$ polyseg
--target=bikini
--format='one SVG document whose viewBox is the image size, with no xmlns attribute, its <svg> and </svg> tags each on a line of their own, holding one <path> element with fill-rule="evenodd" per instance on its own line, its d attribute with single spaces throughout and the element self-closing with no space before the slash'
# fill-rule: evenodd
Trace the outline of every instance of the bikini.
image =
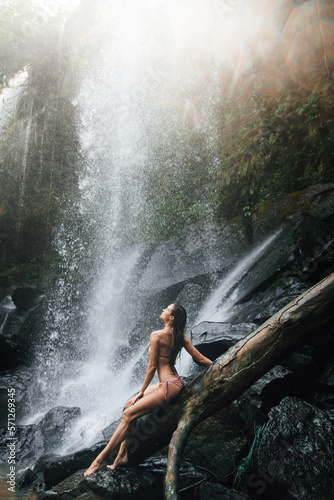
<svg viewBox="0 0 334 500">
<path fill-rule="evenodd" d="M 158 383 L 160 388 L 164 383 L 165 385 L 165 400 L 167 401 L 168 388 L 168 384 L 173 384 L 177 386 L 182 390 L 185 384 L 184 383 L 179 374 L 176 378 L 162 382 Z M 172 347 L 173 349 L 174 341 L 174 331 L 172 327 L 170 333 L 172 336 Z M 160 358 L 168 359 L 169 361 L 170 357 L 159 355 Z"/>
</svg>

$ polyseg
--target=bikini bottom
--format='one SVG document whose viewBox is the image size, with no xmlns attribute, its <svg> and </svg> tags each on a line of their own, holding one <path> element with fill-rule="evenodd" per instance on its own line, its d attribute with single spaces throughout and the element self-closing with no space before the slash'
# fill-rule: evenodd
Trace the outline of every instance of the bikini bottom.
<svg viewBox="0 0 334 500">
<path fill-rule="evenodd" d="M 164 382 L 159 383 L 159 387 L 160 387 L 164 384 L 166 385 L 165 392 L 165 399 L 167 402 L 168 384 L 170 384 L 171 383 L 181 388 L 181 390 L 184 386 L 184 383 L 180 376 L 177 376 L 176 378 L 169 380 L 167 380 Z"/>
</svg>

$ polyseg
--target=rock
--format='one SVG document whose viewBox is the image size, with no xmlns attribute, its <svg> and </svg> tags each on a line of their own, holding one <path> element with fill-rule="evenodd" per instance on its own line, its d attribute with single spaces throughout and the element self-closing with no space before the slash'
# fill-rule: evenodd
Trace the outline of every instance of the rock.
<svg viewBox="0 0 334 500">
<path fill-rule="evenodd" d="M 246 392 L 247 396 L 251 401 L 252 404 L 260 409 L 266 414 L 272 407 L 278 405 L 284 396 L 297 394 L 294 382 L 294 374 L 289 370 L 283 366 L 277 365 L 264 375 L 249 388 Z"/>
<path fill-rule="evenodd" d="M 238 301 L 233 307 L 229 321 L 234 323 L 245 322 L 253 322 L 260 325 L 286 305 L 291 301 L 307 290 L 308 285 L 293 277 L 280 275 L 279 277 L 274 276 L 262 285 L 263 291 L 258 288 L 252 290 L 249 294 Z"/>
<path fill-rule="evenodd" d="M 133 468 L 121 469 L 112 473 L 107 469 L 101 470 L 94 474 L 86 478 L 87 486 L 94 492 L 106 498 L 117 498 L 121 499 L 132 498 L 143 499 L 149 498 L 153 500 L 160 500 L 162 495 L 162 489 L 161 478 L 159 474 L 150 472 L 139 468 Z"/>
<path fill-rule="evenodd" d="M 129 500 L 133 498 L 146 500 L 146 498 L 160 500 L 162 497 L 163 483 L 163 479 L 166 463 L 166 456 L 160 453 L 145 461 L 141 466 L 120 468 L 114 471 L 109 470 L 105 467 L 85 479 L 83 475 L 85 469 L 79 470 L 74 474 L 57 484 L 51 489 L 45 492 L 38 497 L 39 500 L 45 500 L 51 498 L 93 498 L 108 498 Z M 210 473 L 206 471 L 200 470 L 190 464 L 182 463 L 180 468 L 179 485 L 180 489 L 189 490 L 194 484 L 212 477 Z"/>
<path fill-rule="evenodd" d="M 252 221 L 253 234 L 256 239 L 265 233 L 270 233 L 284 223 L 289 216 L 293 216 L 297 214 L 304 213 L 311 215 L 320 219 L 324 219 L 334 213 L 334 184 L 329 184 L 322 185 L 313 185 L 301 191 L 282 195 L 272 200 L 264 201 L 256 205 L 253 210 Z"/>
<path fill-rule="evenodd" d="M 234 492 L 230 490 L 224 486 L 218 483 L 205 481 L 198 486 L 196 498 L 198 500 L 234 500 L 251 499 L 247 494 L 243 494 L 239 492 Z"/>
<path fill-rule="evenodd" d="M 27 486 L 37 479 L 37 474 L 32 470 L 29 468 L 27 469 L 26 469 L 18 479 L 17 484 L 18 489 L 21 489 Z"/>
<path fill-rule="evenodd" d="M 44 438 L 40 429 L 37 425 L 33 424 L 24 426 L 20 425 L 16 425 L 15 436 L 15 440 L 13 443 L 15 451 L 15 458 L 17 463 L 20 464 L 20 468 L 29 467 L 44 453 Z M 8 432 L 7 428 L 2 428 L 0 435 L 0 463 L 5 464 L 7 461 L 10 450 L 8 446 Z"/>
<path fill-rule="evenodd" d="M 55 485 L 64 480 L 81 469 L 86 470 L 94 459 L 102 450 L 105 446 L 107 442 L 103 441 L 89 448 L 84 449 L 72 454 L 61 457 L 58 456 L 55 458 L 51 456 L 49 460 L 43 460 L 43 462 L 37 462 L 33 472 L 43 471 L 44 482 L 47 489 L 51 488 Z"/>
<path fill-rule="evenodd" d="M 12 300 L 16 307 L 22 310 L 29 311 L 35 309 L 38 305 L 40 301 L 42 294 L 41 290 L 36 289 L 31 287 L 20 287 L 16 288 L 12 295 Z"/>
<path fill-rule="evenodd" d="M 263 432 L 257 453 L 257 470 L 248 478 L 248 485 L 263 498 L 277 499 L 277 491 L 280 491 L 280 498 L 291 498 L 307 500 L 313 500 L 317 498 L 332 498 L 334 494 L 334 429 L 333 424 L 325 412 L 314 407 L 297 398 L 285 397 L 280 404 L 269 412 L 268 423 Z"/>
<path fill-rule="evenodd" d="M 200 423 L 192 432 L 189 438 L 183 454 L 185 460 L 211 471 L 221 482 L 227 486 L 232 486 L 233 479 L 232 474 L 236 464 L 241 458 L 244 450 L 248 443 L 252 442 L 253 436 L 254 424 L 259 425 L 265 422 L 266 416 L 254 406 L 252 406 L 246 396 L 243 396 L 225 408 Z"/>
<path fill-rule="evenodd" d="M 200 323 L 192 328 L 191 333 L 191 339 L 196 348 L 204 355 L 213 360 L 228 350 L 230 347 L 256 329 L 256 325 L 253 323 L 241 323 L 237 324 L 213 322 L 206 321 Z"/>
<path fill-rule="evenodd" d="M 38 497 L 39 500 L 44 500 L 52 498 L 74 498 L 84 494 L 92 493 L 98 497 L 129 500 L 135 498 L 139 500 L 149 498 L 153 500 L 160 500 L 162 495 L 162 484 L 160 474 L 151 472 L 138 468 L 121 468 L 113 472 L 107 468 L 103 468 L 87 478 L 83 476 L 85 469 L 79 471 L 55 486 Z"/>
<path fill-rule="evenodd" d="M 34 355 L 36 347 L 40 340 L 39 335 L 41 332 L 41 319 L 46 315 L 42 299 L 35 308 L 29 311 L 17 310 L 16 315 L 21 314 L 23 320 L 16 330 L 16 332 L 12 335 L 11 340 L 17 343 L 20 347 L 20 361 L 22 364 L 29 365 Z"/>
<path fill-rule="evenodd" d="M 57 454 L 53 453 L 49 453 L 45 455 L 43 455 L 39 458 L 35 464 L 33 471 L 35 474 L 42 472 L 47 464 L 51 462 L 61 458 L 61 456 Z"/>
<path fill-rule="evenodd" d="M 81 497 L 79 496 L 86 493 L 91 493 L 92 491 L 88 486 L 86 481 L 83 475 L 84 470 L 79 470 L 74 474 L 55 485 L 53 488 L 46 491 L 37 496 L 38 500 L 48 500 L 51 498 L 56 498 L 60 499 Z M 47 488 L 51 486 L 46 486 Z"/>
<path fill-rule="evenodd" d="M 58 447 L 62 444 L 65 437 L 65 434 L 69 427 L 73 422 L 76 419 L 81 415 L 81 409 L 76 407 L 70 408 L 59 406 L 50 410 L 41 420 L 38 425 L 44 436 L 45 442 L 45 446 L 48 450 L 52 450 Z"/>
<path fill-rule="evenodd" d="M 211 223 L 200 223 L 189 226 L 182 230 L 178 235 L 158 246 L 155 250 L 143 273 L 139 285 L 143 291 L 155 292 L 169 287 L 178 283 L 187 281 L 197 276 L 225 270 L 237 262 L 241 255 L 245 253 L 249 246 L 245 235 L 234 232 L 227 226 L 223 228 L 217 224 Z"/>
<path fill-rule="evenodd" d="M 7 338 L 0 334 L 0 370 L 2 370 L 10 368 L 14 368 L 20 364 L 20 346 L 16 343 Z"/>
<path fill-rule="evenodd" d="M 187 314 L 187 320 L 190 325 L 196 320 L 196 313 L 198 313 L 198 305 L 203 303 L 207 292 L 207 288 L 204 284 L 196 283 L 186 283 L 181 291 L 174 300 L 174 302 L 181 304 L 186 308 Z"/>
<path fill-rule="evenodd" d="M 104 429 L 102 430 L 102 434 L 105 440 L 109 440 L 114 433 L 116 429 L 121 421 L 121 416 L 118 420 L 112 423 Z"/>
<path fill-rule="evenodd" d="M 4 336 L 13 339 L 18 333 L 22 325 L 28 316 L 30 312 L 23 310 L 19 310 L 15 309 L 8 312 L 6 320 L 3 325 L 2 332 Z"/>
<path fill-rule="evenodd" d="M 323 369 L 323 370 L 319 379 L 320 383 L 332 388 L 334 388 L 334 358 L 332 358 Z"/>
</svg>

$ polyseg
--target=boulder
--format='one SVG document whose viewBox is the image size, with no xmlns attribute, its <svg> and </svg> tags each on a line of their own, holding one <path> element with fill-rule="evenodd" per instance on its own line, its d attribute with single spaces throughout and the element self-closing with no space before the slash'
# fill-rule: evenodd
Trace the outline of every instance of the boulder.
<svg viewBox="0 0 334 500">
<path fill-rule="evenodd" d="M 12 300 L 15 305 L 18 309 L 29 311 L 35 309 L 38 305 L 42 295 L 42 291 L 31 287 L 19 287 L 15 289 L 12 295 Z"/>
<path fill-rule="evenodd" d="M 81 414 L 81 409 L 76 407 L 70 408 L 59 406 L 50 410 L 41 420 L 38 425 L 42 432 L 45 442 L 45 447 L 50 451 L 60 446 L 63 442 L 66 436 L 66 432 L 75 419 L 77 419 Z"/>
<path fill-rule="evenodd" d="M 247 296 L 239 300 L 233 307 L 229 321 L 234 322 L 254 322 L 255 324 L 260 325 L 286 305 L 304 292 L 310 287 L 295 277 L 279 275 L 281 276 L 274 276 L 264 284 L 256 289 L 251 291 Z"/>
<path fill-rule="evenodd" d="M 228 226 L 223 228 L 218 224 L 212 222 L 208 223 L 199 223 L 187 227 L 173 238 L 156 247 L 156 248 L 144 271 L 138 286 L 144 291 L 148 291 L 152 294 L 181 282 L 185 282 L 197 276 L 228 270 L 248 249 L 249 245 L 245 235 L 234 231 Z"/>
<path fill-rule="evenodd" d="M 26 425 L 27 426 L 19 425 L 16 426 L 15 435 L 16 440 L 12 442 L 15 450 L 15 460 L 20 466 L 20 468 L 29 467 L 44 453 L 44 437 L 39 427 L 36 424 Z M 8 437 L 8 431 L 6 427 L 0 430 L 0 463 L 5 464 L 8 459 L 8 455 L 10 451 Z"/>
<path fill-rule="evenodd" d="M 264 201 L 260 202 L 253 208 L 252 221 L 253 236 L 257 239 L 262 235 L 270 233 L 277 228 L 289 218 L 301 213 L 306 213 L 320 219 L 324 219 L 334 213 L 334 184 L 330 183 L 323 185 L 314 185 L 297 192 L 282 195 L 272 200 Z"/>
<path fill-rule="evenodd" d="M 252 498 L 246 494 L 229 490 L 229 489 L 222 485 L 216 482 L 203 481 L 197 488 L 197 492 L 196 499 L 199 500 L 239 500 L 248 499 Z"/>
<path fill-rule="evenodd" d="M 266 413 L 274 406 L 276 406 L 282 400 L 284 396 L 291 395 L 296 395 L 295 378 L 294 374 L 290 370 L 283 366 L 277 365 L 255 382 L 246 392 L 247 396 L 251 402 L 252 405 L 257 407 Z"/>
<path fill-rule="evenodd" d="M 14 368 L 20 364 L 20 346 L 16 343 L 7 338 L 0 334 L 0 370 Z"/>
<path fill-rule="evenodd" d="M 333 498 L 334 494 L 334 429 L 333 424 L 325 412 L 297 398 L 285 397 L 278 406 L 273 408 L 268 415 L 268 422 L 263 432 L 256 456 L 257 466 L 248 479 L 249 487 L 264 499 L 289 498 L 312 500 L 316 498 Z"/>
<path fill-rule="evenodd" d="M 191 331 L 191 339 L 196 348 L 204 355 L 213 360 L 228 350 L 230 347 L 256 329 L 257 325 L 253 323 L 241 323 L 235 324 L 204 321 L 193 327 Z"/>
<path fill-rule="evenodd" d="M 94 459 L 102 450 L 106 446 L 107 441 L 97 443 L 93 446 L 65 456 L 59 456 L 49 455 L 40 459 L 35 465 L 34 472 L 43 472 L 44 483 L 47 489 L 51 488 L 77 472 L 78 470 L 82 469 L 86 470 Z"/>
<path fill-rule="evenodd" d="M 265 422 L 266 418 L 263 412 L 256 407 L 252 405 L 247 395 L 243 395 L 228 406 L 200 423 L 192 432 L 189 438 L 183 454 L 184 459 L 191 462 L 194 465 L 202 467 L 212 472 L 223 485 L 232 487 L 233 479 L 232 475 L 236 464 L 242 457 L 244 450 L 253 438 L 253 434 L 254 424 L 259 425 Z"/>
<path fill-rule="evenodd" d="M 166 464 L 166 456 L 157 453 L 157 456 L 153 457 L 146 461 L 139 467 L 125 467 L 112 471 L 105 467 L 101 469 L 94 474 L 86 478 L 83 475 L 85 469 L 79 470 L 74 474 L 57 484 L 51 489 L 46 491 L 38 496 L 38 500 L 46 500 L 52 498 L 75 498 L 85 496 L 81 498 L 109 498 L 126 500 L 137 499 L 141 499 L 146 500 L 147 498 L 159 500 L 162 498 L 163 480 L 164 472 Z M 180 471 L 180 476 L 179 485 L 181 490 L 188 490 L 195 484 L 208 479 L 212 475 L 207 471 L 199 470 L 190 464 L 182 463 Z"/>
<path fill-rule="evenodd" d="M 19 490 L 20 489 L 24 488 L 33 482 L 37 479 L 37 474 L 34 472 L 29 468 L 19 475 L 17 482 L 17 486 Z"/>
</svg>

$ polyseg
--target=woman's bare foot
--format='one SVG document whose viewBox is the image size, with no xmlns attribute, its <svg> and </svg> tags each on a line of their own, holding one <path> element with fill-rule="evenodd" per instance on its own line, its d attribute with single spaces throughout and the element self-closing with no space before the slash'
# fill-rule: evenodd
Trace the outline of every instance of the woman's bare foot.
<svg viewBox="0 0 334 500">
<path fill-rule="evenodd" d="M 128 463 L 128 458 L 127 456 L 123 456 L 121 457 L 117 457 L 112 465 L 107 466 L 107 468 L 112 469 L 110 470 L 115 470 L 117 467 L 125 465 Z"/>
<path fill-rule="evenodd" d="M 98 461 L 96 458 L 85 472 L 84 475 L 86 477 L 94 473 L 98 470 L 108 464 L 106 460 Z"/>
</svg>

